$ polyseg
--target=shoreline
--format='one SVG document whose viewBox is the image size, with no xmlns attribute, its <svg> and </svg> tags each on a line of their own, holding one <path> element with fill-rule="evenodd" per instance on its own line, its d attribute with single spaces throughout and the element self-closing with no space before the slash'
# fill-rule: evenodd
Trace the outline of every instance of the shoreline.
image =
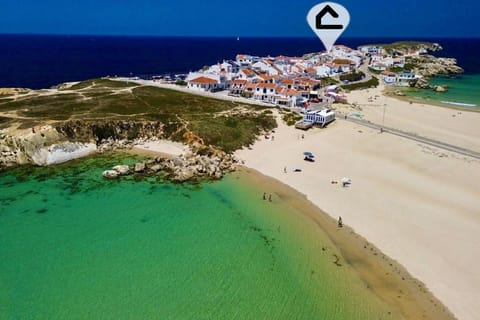
<svg viewBox="0 0 480 320">
<path fill-rule="evenodd" d="M 406 319 L 455 319 L 454 315 L 428 290 L 422 282 L 411 276 L 401 264 L 382 253 L 376 246 L 357 233 L 348 225 L 338 228 L 336 220 L 309 200 L 306 195 L 286 184 L 274 178 L 267 176 L 256 170 L 245 166 L 241 166 L 236 171 L 247 175 L 249 182 L 263 187 L 277 195 L 281 201 L 286 201 L 300 213 L 315 224 L 324 232 L 341 252 L 343 260 L 355 270 L 356 275 L 364 282 L 367 288 L 389 306 L 393 308 Z"/>
<path fill-rule="evenodd" d="M 394 92 L 397 91 L 395 87 L 385 87 L 382 93 L 388 97 L 399 100 L 404 102 L 428 105 L 443 108 L 450 109 L 458 111 L 462 111 L 480 113 L 480 106 L 463 106 L 445 103 L 439 102 L 440 101 L 422 99 L 422 98 L 414 96 L 404 95 L 403 96 L 395 95 Z M 421 90 L 428 90 L 426 89 L 418 89 Z"/>
<path fill-rule="evenodd" d="M 324 129 L 315 129 L 305 132 L 288 127 L 279 119 L 279 126 L 275 131 L 275 141 L 260 139 L 249 149 L 245 148 L 236 152 L 237 159 L 245 161 L 246 166 L 292 187 L 333 219 L 342 216 L 344 223 L 386 255 L 400 264 L 415 278 L 424 283 L 426 288 L 458 319 L 474 319 L 480 310 L 475 301 L 479 298 L 480 278 L 475 266 L 480 263 L 480 259 L 472 255 L 480 241 L 480 220 L 476 214 L 480 203 L 475 192 L 476 180 L 480 178 L 480 161 L 464 156 L 368 128 L 339 119 Z M 440 141 L 479 150 L 480 143 L 471 137 L 480 136 L 480 129 L 476 124 L 480 119 L 480 114 L 463 112 L 456 121 L 442 126 L 443 120 L 451 118 L 452 110 L 433 106 L 412 104 L 385 97 L 390 109 L 386 125 L 430 137 L 435 137 Z M 361 102 L 365 119 L 374 123 L 381 123 L 383 109 L 367 101 L 369 95 L 380 94 L 379 100 L 383 102 L 380 89 L 349 93 Z M 313 164 L 305 162 L 301 154 L 306 151 L 314 152 L 316 160 Z M 352 178 L 352 186 L 342 189 L 338 184 L 342 177 Z M 290 171 L 295 167 L 301 167 L 302 173 Z M 288 173 L 284 173 L 284 167 L 288 168 Z M 301 133 L 305 135 L 305 139 L 300 138 Z"/>
<path fill-rule="evenodd" d="M 330 215 L 342 215 L 346 224 L 408 270 L 412 276 L 424 282 L 430 291 L 460 319 L 474 319 L 474 315 L 480 311 L 474 302 L 479 295 L 480 279 L 474 267 L 480 262 L 478 257 L 471 256 L 480 240 L 479 219 L 474 214 L 480 205 L 476 195 L 473 191 L 480 176 L 479 162 L 455 154 L 389 135 L 338 120 L 326 129 L 315 129 L 305 133 L 306 139 L 301 141 L 296 131 L 288 128 L 280 121 L 279 127 L 275 134 L 275 142 L 262 140 L 253 146 L 252 150 L 241 150 L 236 152 L 247 158 L 246 165 L 289 186 L 305 196 L 317 207 Z M 361 103 L 366 120 L 381 124 L 383 102 L 389 106 L 386 121 L 389 126 L 418 133 L 427 137 L 437 137 L 441 140 L 449 143 L 480 150 L 480 141 L 475 141 L 480 134 L 478 126 L 480 114 L 463 110 L 464 115 L 453 117 L 451 109 L 415 103 L 411 104 L 383 95 L 380 87 L 376 89 L 355 91 L 347 94 Z M 354 185 L 341 191 L 329 182 L 346 176 L 352 178 Z M 307 166 L 298 155 L 307 150 L 315 153 L 318 165 Z M 306 170 L 292 178 L 293 174 L 283 175 L 283 169 L 286 164 L 289 168 L 300 165 Z M 377 94 L 380 102 L 368 103 L 368 97 Z M 213 96 L 218 99 L 231 100 L 231 97 Z M 342 111 L 342 106 L 335 105 L 338 111 Z"/>
</svg>

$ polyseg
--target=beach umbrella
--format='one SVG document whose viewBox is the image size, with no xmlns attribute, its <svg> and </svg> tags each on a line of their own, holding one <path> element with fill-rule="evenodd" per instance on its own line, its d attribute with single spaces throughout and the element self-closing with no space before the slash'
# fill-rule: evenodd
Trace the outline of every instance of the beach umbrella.
<svg viewBox="0 0 480 320">
<path fill-rule="evenodd" d="M 312 153 L 307 151 L 308 152 L 304 152 L 303 155 L 310 157 L 312 157 L 313 159 L 314 155 Z"/>
</svg>

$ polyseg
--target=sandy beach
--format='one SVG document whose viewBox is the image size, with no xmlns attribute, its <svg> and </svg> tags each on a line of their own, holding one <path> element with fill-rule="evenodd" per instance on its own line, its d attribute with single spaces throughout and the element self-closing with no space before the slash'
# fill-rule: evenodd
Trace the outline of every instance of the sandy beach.
<svg viewBox="0 0 480 320">
<path fill-rule="evenodd" d="M 252 148 L 238 151 L 236 155 L 247 166 L 287 184 L 306 196 L 310 201 L 335 219 L 341 216 L 345 224 L 379 248 L 384 253 L 404 266 L 412 276 L 418 279 L 459 319 L 476 319 L 480 311 L 480 275 L 477 270 L 480 259 L 478 252 L 480 245 L 480 199 L 477 192 L 480 175 L 480 160 L 457 154 L 342 120 L 338 120 L 324 129 L 314 129 L 307 132 L 300 131 L 280 123 L 274 134 L 275 140 L 260 139 Z M 406 102 L 383 96 L 380 89 L 352 92 L 348 97 L 350 102 L 355 102 L 361 106 L 361 111 L 352 109 L 341 111 L 361 113 L 364 119 L 381 124 L 385 103 L 386 109 L 385 125 L 480 152 L 480 125 L 480 113 L 462 111 Z M 314 153 L 316 161 L 312 163 L 304 161 L 302 155 L 305 150 Z M 344 189 L 340 182 L 343 177 L 351 178 L 352 184 Z M 301 168 L 302 172 L 294 172 L 292 168 Z M 377 99 L 368 100 L 376 95 Z"/>
<path fill-rule="evenodd" d="M 132 147 L 131 152 L 136 154 L 157 155 L 168 157 L 180 156 L 189 152 L 189 148 L 186 145 L 179 143 L 166 140 L 158 140 L 154 141 L 148 141 L 136 144 Z"/>
</svg>

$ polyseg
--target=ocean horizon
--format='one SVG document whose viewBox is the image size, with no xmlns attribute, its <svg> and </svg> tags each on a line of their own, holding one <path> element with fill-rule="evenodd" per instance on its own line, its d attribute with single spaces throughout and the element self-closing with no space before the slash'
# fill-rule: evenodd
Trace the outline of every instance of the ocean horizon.
<svg viewBox="0 0 480 320">
<path fill-rule="evenodd" d="M 122 36 L 62 35 L 36 35 L 0 34 L 0 60 L 6 62 L 0 70 L 0 87 L 22 87 L 34 89 L 48 88 L 66 82 L 77 81 L 106 76 L 129 76 L 148 77 L 166 74 L 184 74 L 224 60 L 235 59 L 235 54 L 244 53 L 261 56 L 276 55 L 299 55 L 325 50 L 319 39 L 311 37 L 286 38 L 278 37 L 267 38 L 257 37 L 220 37 Z M 444 48 L 433 55 L 456 58 L 460 66 L 464 68 L 466 74 L 480 74 L 480 62 L 471 52 L 480 52 L 480 39 L 407 37 L 383 38 L 354 37 L 338 39 L 337 44 L 343 44 L 355 48 L 360 45 L 372 43 L 386 43 L 409 40 L 437 42 Z"/>
</svg>

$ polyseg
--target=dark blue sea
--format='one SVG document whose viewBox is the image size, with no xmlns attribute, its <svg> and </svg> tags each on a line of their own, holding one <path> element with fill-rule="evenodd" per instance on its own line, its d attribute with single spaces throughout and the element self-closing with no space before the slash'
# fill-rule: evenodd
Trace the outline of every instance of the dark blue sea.
<svg viewBox="0 0 480 320">
<path fill-rule="evenodd" d="M 323 47 L 317 38 L 236 38 L 197 38 L 85 36 L 17 35 L 0 35 L 0 87 L 11 87 L 46 88 L 68 81 L 75 81 L 110 75 L 147 77 L 164 74 L 188 73 L 204 66 L 220 62 L 224 59 L 234 59 L 237 53 L 245 53 L 262 56 L 271 55 L 300 55 L 311 52 L 322 51 Z M 460 65 L 470 74 L 480 73 L 480 61 L 477 57 L 480 50 L 480 39 L 414 39 L 441 43 L 444 50 L 436 55 L 457 58 Z M 343 38 L 336 43 L 354 47 L 369 43 L 382 43 L 413 39 L 383 38 Z"/>
</svg>

